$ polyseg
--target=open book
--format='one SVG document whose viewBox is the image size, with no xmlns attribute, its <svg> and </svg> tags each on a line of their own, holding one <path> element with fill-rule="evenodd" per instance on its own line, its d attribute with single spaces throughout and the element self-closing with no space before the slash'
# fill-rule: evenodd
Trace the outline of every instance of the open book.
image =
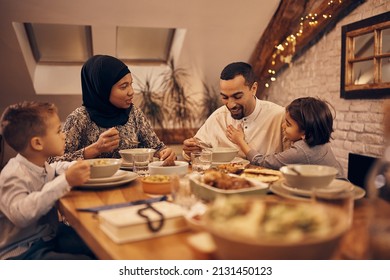
<svg viewBox="0 0 390 280">
<path fill-rule="evenodd" d="M 99 224 L 101 230 L 107 234 L 114 242 L 119 243 L 142 240 L 164 235 L 176 233 L 182 231 L 187 230 L 188 226 L 183 216 L 183 211 L 181 207 L 175 204 L 166 201 L 156 202 L 157 203 L 139 205 L 103 211 L 98 212 Z"/>
</svg>

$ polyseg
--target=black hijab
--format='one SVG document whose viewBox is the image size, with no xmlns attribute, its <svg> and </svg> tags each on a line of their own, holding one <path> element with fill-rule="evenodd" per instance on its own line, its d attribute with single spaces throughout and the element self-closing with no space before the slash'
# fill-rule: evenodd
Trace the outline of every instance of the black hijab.
<svg viewBox="0 0 390 280">
<path fill-rule="evenodd" d="M 116 108 L 109 100 L 112 86 L 130 72 L 127 66 L 121 61 L 114 57 L 106 55 L 95 55 L 85 62 L 81 70 L 82 92 L 83 103 L 92 120 L 99 126 L 107 128 L 116 126 L 117 125 L 123 125 L 127 122 L 129 113 L 131 111 L 132 105 L 127 109 Z"/>
</svg>

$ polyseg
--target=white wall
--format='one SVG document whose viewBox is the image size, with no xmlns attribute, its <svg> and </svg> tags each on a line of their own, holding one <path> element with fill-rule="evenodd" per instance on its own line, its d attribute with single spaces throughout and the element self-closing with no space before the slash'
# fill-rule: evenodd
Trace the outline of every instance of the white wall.
<svg viewBox="0 0 390 280">
<path fill-rule="evenodd" d="M 281 73 L 266 92 L 269 100 L 284 106 L 288 104 L 295 98 L 306 96 L 320 97 L 329 101 L 336 108 L 336 115 L 332 145 L 335 154 L 347 174 L 348 160 L 348 153 L 350 152 L 379 157 L 383 154 L 383 147 L 384 141 L 382 123 L 383 116 L 382 109 L 383 100 L 376 99 L 352 100 L 340 99 L 341 26 L 380 14 L 390 10 L 390 0 L 368 0 L 359 6 L 350 14 L 339 22 L 336 27 L 311 48 L 287 69 Z"/>
</svg>

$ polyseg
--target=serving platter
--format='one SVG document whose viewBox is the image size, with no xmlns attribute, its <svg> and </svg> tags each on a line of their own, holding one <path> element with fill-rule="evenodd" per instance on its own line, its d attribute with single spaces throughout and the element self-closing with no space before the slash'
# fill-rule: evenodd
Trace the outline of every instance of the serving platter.
<svg viewBox="0 0 390 280">
<path fill-rule="evenodd" d="M 253 195 L 266 194 L 269 189 L 269 184 L 265 183 L 259 181 L 254 179 L 246 178 L 246 180 L 252 183 L 253 187 L 238 189 L 234 189 L 230 190 L 222 189 L 217 188 L 204 183 L 203 180 L 203 175 L 197 174 L 191 174 L 189 177 L 191 192 L 201 199 L 205 201 L 211 201 L 215 199 L 217 195 Z M 229 176 L 235 177 L 239 177 L 239 176 L 232 174 Z"/>
</svg>

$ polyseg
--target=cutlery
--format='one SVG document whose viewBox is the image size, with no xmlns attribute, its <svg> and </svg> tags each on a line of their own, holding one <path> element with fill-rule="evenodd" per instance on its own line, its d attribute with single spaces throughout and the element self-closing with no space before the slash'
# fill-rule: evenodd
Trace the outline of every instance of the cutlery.
<svg viewBox="0 0 390 280">
<path fill-rule="evenodd" d="M 137 141 L 128 139 L 124 138 L 123 137 L 123 141 L 128 145 L 137 145 L 141 142 Z"/>
<path fill-rule="evenodd" d="M 294 167 L 289 167 L 289 169 L 295 173 L 300 176 L 302 176 L 302 173 L 299 171 Z"/>
<path fill-rule="evenodd" d="M 196 137 L 194 139 L 196 140 L 197 144 L 197 146 L 201 148 L 201 149 L 210 150 L 212 149 L 212 145 L 203 141 Z"/>
<path fill-rule="evenodd" d="M 114 204 L 101 206 L 84 208 L 76 208 L 77 211 L 86 212 L 96 213 L 100 211 L 112 209 L 125 207 L 138 205 L 154 203 L 155 202 L 166 201 L 169 199 L 168 198 L 165 194 L 164 196 L 147 199 L 133 201 L 129 202 Z"/>
</svg>

